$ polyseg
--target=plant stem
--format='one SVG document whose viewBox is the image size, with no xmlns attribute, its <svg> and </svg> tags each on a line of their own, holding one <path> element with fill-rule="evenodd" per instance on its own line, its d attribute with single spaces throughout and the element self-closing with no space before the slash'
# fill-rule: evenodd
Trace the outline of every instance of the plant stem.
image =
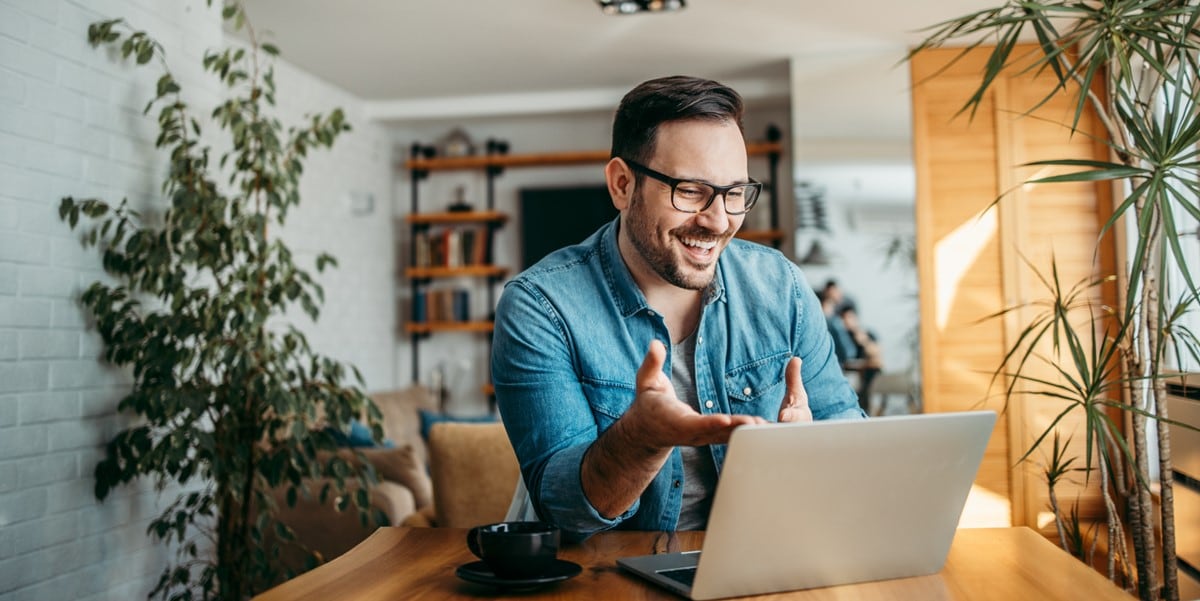
<svg viewBox="0 0 1200 601">
<path fill-rule="evenodd" d="M 1061 547 L 1064 551 L 1071 552 L 1068 546 L 1066 538 L 1065 530 L 1063 526 L 1061 513 L 1056 493 L 1056 488 L 1052 483 L 1048 488 L 1049 501 L 1054 515 L 1054 520 Z"/>
<path fill-rule="evenodd" d="M 1151 225 L 1146 240 L 1146 252 L 1142 274 L 1141 291 L 1142 328 L 1140 333 L 1144 342 L 1141 348 L 1149 351 L 1149 365 L 1138 364 L 1143 369 L 1132 374 L 1136 380 L 1135 389 L 1139 391 L 1139 401 L 1135 407 L 1154 410 L 1153 386 L 1146 396 L 1141 376 L 1148 373 L 1155 374 L 1158 367 L 1154 351 L 1158 346 L 1158 284 L 1161 267 L 1161 252 L 1162 240 L 1159 226 L 1161 219 L 1156 201 L 1145 202 L 1142 210 L 1150 212 Z M 1136 480 L 1132 498 L 1136 499 L 1136 529 L 1135 548 L 1139 557 L 1150 558 L 1157 556 L 1155 550 L 1153 505 L 1148 483 Z M 1137 472 L 1148 477 L 1149 471 L 1147 427 L 1147 416 L 1135 411 L 1132 416 L 1134 455 Z M 1158 593 L 1158 579 L 1152 561 L 1139 561 L 1139 593 L 1142 599 L 1154 599 Z"/>
<path fill-rule="evenodd" d="M 1173 601 L 1179 599 L 1178 566 L 1176 547 L 1173 495 L 1173 480 L 1169 425 L 1166 421 L 1169 417 L 1166 402 L 1157 404 L 1159 420 L 1157 420 L 1160 479 L 1160 518 L 1162 526 L 1162 556 L 1164 575 L 1164 598 Z M 1161 399 L 1165 401 L 1165 389 L 1161 394 L 1157 388 L 1166 386 L 1160 379 L 1155 382 L 1155 400 Z"/>
</svg>

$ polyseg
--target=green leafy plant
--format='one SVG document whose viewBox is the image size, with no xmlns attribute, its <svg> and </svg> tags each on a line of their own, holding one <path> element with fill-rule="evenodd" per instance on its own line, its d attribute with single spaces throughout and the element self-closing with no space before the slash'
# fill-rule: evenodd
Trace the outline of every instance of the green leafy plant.
<svg viewBox="0 0 1200 601">
<path fill-rule="evenodd" d="M 289 506 L 309 492 L 305 482 L 319 477 L 328 482 L 319 493 L 322 504 L 333 494 L 339 511 L 356 507 L 365 523 L 370 516 L 383 523 L 381 514 L 369 516 L 368 487 L 376 479 L 368 463 L 339 457 L 329 427 L 345 430 L 352 419 L 366 415 L 376 439 L 381 437 L 378 410 L 356 386 L 341 383 L 352 377 L 361 385 L 361 374 L 314 352 L 303 334 L 284 318 L 288 308 L 296 305 L 316 320 L 324 293 L 283 242 L 269 235 L 271 225 L 283 226 L 288 211 L 300 202 L 298 187 L 304 161 L 311 150 L 329 147 L 349 126 L 340 110 L 309 117 L 304 125 L 287 129 L 267 111 L 275 102 L 276 90 L 269 58 L 278 52 L 271 44 L 258 44 L 237 3 L 225 3 L 223 17 L 247 28 L 249 45 L 207 52 L 203 68 L 218 78 L 227 92 L 210 117 L 228 136 L 228 148 L 213 166 L 214 149 L 201 143 L 201 125 L 163 59 L 163 48 L 144 32 L 131 30 L 121 19 L 93 23 L 88 30 L 89 42 L 144 65 L 159 57 L 164 72 L 144 113 L 156 111 L 159 130 L 156 146 L 170 154 L 162 202 L 138 211 L 125 200 L 114 206 L 97 199 L 63 198 L 58 214 L 74 228 L 82 227 L 84 245 L 97 247 L 112 283 L 95 282 L 81 296 L 105 345 L 105 359 L 130 370 L 134 384 L 118 408 L 135 419 L 108 443 L 105 457 L 95 468 L 95 495 L 103 500 L 118 486 L 149 476 L 158 490 L 180 493 L 149 526 L 148 534 L 177 550 L 177 561 L 165 569 L 151 596 L 176 599 L 245 599 L 285 577 L 278 565 L 282 545 L 296 544 L 292 530 L 276 519 L 272 489 L 285 489 Z M 324 253 L 315 260 L 318 272 L 336 263 Z M 351 479 L 359 482 L 353 495 L 345 492 Z"/>
<path fill-rule="evenodd" d="M 1103 123 L 1111 161 L 1065 159 L 1041 161 L 1029 165 L 1066 167 L 1071 173 L 1031 180 L 1035 183 L 1110 181 L 1121 190 L 1122 199 L 1103 229 L 1105 233 L 1131 220 L 1135 227 L 1120 308 L 1105 312 L 1081 302 L 1078 291 L 1063 290 L 1054 275 L 1050 308 L 1023 329 L 998 372 L 1035 387 L 1024 392 L 1059 399 L 1068 403 L 1054 424 L 1070 411 L 1084 411 L 1087 437 L 1084 470 L 1096 469 L 1106 503 L 1110 578 L 1135 584 L 1141 599 L 1178 599 L 1169 418 L 1165 401 L 1166 385 L 1183 353 L 1198 357 L 1196 339 L 1181 321 L 1200 298 L 1181 246 L 1177 220 L 1184 213 L 1200 220 L 1197 145 L 1200 141 L 1200 72 L 1197 56 L 1200 45 L 1200 5 L 1194 0 L 1065 0 L 1038 2 L 1014 0 L 939 24 L 910 57 L 926 49 L 961 41 L 966 44 L 960 57 L 987 42 L 993 43 L 977 89 L 962 110 L 974 113 L 1001 72 L 1034 71 L 1053 76 L 1058 84 L 1041 103 L 1061 94 L 1074 100 L 1074 127 L 1089 109 Z M 1038 342 L 1046 336 L 1066 358 L 1044 357 L 1057 369 L 1060 382 L 1030 375 L 1024 370 Z M 1155 517 L 1151 495 L 1148 446 L 1157 444 L 1161 485 L 1161 512 Z M 1119 568 L 1126 528 L 1133 543 L 1132 575 Z M 1020 40 L 1036 39 L 1034 56 L 1013 56 Z M 1147 420 L 1157 420 L 1158 440 L 1147 439 Z M 1182 290 L 1171 289 L 1171 273 L 1181 274 Z M 1155 539 L 1155 525 L 1162 527 L 1161 550 Z M 1053 425 L 1036 440 L 1035 448 L 1044 442 Z M 1102 284 L 1097 281 L 1080 284 L 1083 288 Z M 1006 367 L 1017 358 L 1015 369 Z"/>
</svg>

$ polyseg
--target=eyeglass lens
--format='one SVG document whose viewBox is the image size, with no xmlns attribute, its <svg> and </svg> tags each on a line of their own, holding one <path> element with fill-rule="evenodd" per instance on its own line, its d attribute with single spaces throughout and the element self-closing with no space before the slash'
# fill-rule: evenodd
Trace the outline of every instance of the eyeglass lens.
<svg viewBox="0 0 1200 601">
<path fill-rule="evenodd" d="M 672 201 L 676 209 L 691 212 L 703 211 L 719 191 L 712 186 L 703 182 L 687 181 L 680 181 L 675 186 Z M 726 212 L 733 214 L 744 213 L 752 207 L 757 199 L 760 189 L 753 183 L 720 188 L 725 205 Z"/>
</svg>

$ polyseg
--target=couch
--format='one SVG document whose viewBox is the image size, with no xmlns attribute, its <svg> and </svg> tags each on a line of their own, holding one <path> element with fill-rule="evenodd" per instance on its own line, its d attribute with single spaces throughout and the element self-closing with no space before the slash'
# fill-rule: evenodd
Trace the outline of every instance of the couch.
<svg viewBox="0 0 1200 601">
<path fill-rule="evenodd" d="M 416 387 L 370 395 L 380 410 L 385 438 L 395 447 L 346 449 L 340 452 L 350 461 L 359 450 L 375 469 L 380 481 L 368 495 L 372 508 L 382 511 L 390 524 L 423 527 L 469 527 L 504 520 L 520 477 L 519 466 L 502 424 L 491 418 L 467 418 L 465 422 L 439 417 L 436 397 L 424 388 Z M 341 512 L 335 510 L 336 497 L 331 494 L 324 505 L 319 502 L 319 492 L 324 482 L 310 482 L 311 496 L 301 495 L 293 508 L 286 505 L 286 486 L 273 491 L 281 521 L 292 528 L 300 545 L 282 546 L 281 565 L 295 572 L 303 571 L 308 555 L 302 547 L 318 553 L 323 561 L 332 560 L 367 538 L 378 527 L 371 521 L 365 527 L 354 508 Z M 357 487 L 353 479 L 346 481 L 348 494 L 353 494 Z"/>
<path fill-rule="evenodd" d="M 427 448 L 421 436 L 421 411 L 436 412 L 438 405 L 433 395 L 423 387 L 412 388 L 369 395 L 380 409 L 385 438 L 393 443 L 393 447 L 360 448 L 342 451 L 343 457 L 352 458 L 354 451 L 360 451 L 376 470 L 380 482 L 369 493 L 371 507 L 382 511 L 391 525 L 400 525 L 422 509 L 432 516 L 432 482 L 427 469 Z M 311 495 L 300 494 L 294 507 L 288 507 L 286 499 L 287 487 L 281 487 L 272 492 L 279 510 L 279 520 L 292 528 L 300 545 L 320 555 L 322 561 L 328 561 L 342 554 L 369 536 L 377 526 L 371 520 L 365 527 L 353 507 L 342 512 L 335 511 L 337 497 L 331 494 L 322 505 L 318 494 L 325 482 L 309 482 Z M 296 571 L 302 571 L 308 554 L 299 545 L 287 545 L 282 548 L 281 565 Z M 354 480 L 348 479 L 346 494 L 353 494 L 357 487 Z"/>
</svg>

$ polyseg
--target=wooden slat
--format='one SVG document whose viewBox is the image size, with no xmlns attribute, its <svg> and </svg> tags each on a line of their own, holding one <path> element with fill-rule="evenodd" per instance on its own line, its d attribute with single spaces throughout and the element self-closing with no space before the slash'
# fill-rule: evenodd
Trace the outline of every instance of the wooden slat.
<svg viewBox="0 0 1200 601">
<path fill-rule="evenodd" d="M 595 150 L 593 151 L 576 151 L 457 157 L 438 157 L 426 159 L 409 159 L 404 164 L 404 168 L 409 170 L 438 171 L 484 169 L 490 167 L 534 167 L 600 163 L 607 162 L 611 157 L 610 150 Z M 756 156 L 783 152 L 783 144 L 776 142 L 756 142 L 747 144 L 747 153 L 751 156 Z"/>
<path fill-rule="evenodd" d="M 737 238 L 750 241 L 769 244 L 783 240 L 784 234 L 781 230 L 739 230 L 736 235 Z"/>
<path fill-rule="evenodd" d="M 405 221 L 410 224 L 470 223 L 503 223 L 509 218 L 507 214 L 497 211 L 463 211 L 461 212 L 434 212 L 410 214 L 405 215 Z"/>
<path fill-rule="evenodd" d="M 470 265 L 457 267 L 411 267 L 406 269 L 405 276 L 412 279 L 459 277 L 504 277 L 509 270 L 505 267 L 490 265 Z"/>
<path fill-rule="evenodd" d="M 405 324 L 405 329 L 408 334 L 422 334 L 436 332 L 464 332 L 487 333 L 493 331 L 493 322 L 489 321 L 474 321 L 472 322 L 425 322 L 419 323 L 409 322 Z"/>
</svg>

